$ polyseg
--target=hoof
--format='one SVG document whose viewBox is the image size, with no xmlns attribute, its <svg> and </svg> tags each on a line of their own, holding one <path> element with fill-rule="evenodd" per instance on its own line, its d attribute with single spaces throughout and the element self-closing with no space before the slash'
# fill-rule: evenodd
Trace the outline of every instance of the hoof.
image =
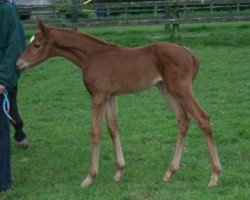
<svg viewBox="0 0 250 200">
<path fill-rule="evenodd" d="M 166 175 L 163 177 L 163 181 L 168 182 L 169 182 L 173 179 L 172 178 Z"/>
<path fill-rule="evenodd" d="M 208 187 L 213 187 L 218 185 L 218 182 L 221 171 L 221 167 L 218 168 L 220 169 L 212 173 L 212 175 L 210 181 L 208 185 Z"/>
<path fill-rule="evenodd" d="M 118 170 L 115 175 L 114 178 L 115 181 L 117 182 L 121 181 L 123 175 L 123 171 L 122 170 Z"/>
<path fill-rule="evenodd" d="M 218 185 L 218 184 L 219 183 L 210 181 L 208 185 L 208 187 L 214 187 Z"/>
<path fill-rule="evenodd" d="M 23 140 L 19 141 L 15 141 L 15 146 L 18 148 L 23 149 L 27 149 L 29 145 L 29 142 L 26 136 Z"/>
<path fill-rule="evenodd" d="M 81 184 L 80 186 L 81 188 L 85 188 L 89 186 L 93 183 L 94 179 L 94 178 L 88 175 Z"/>
<path fill-rule="evenodd" d="M 218 185 L 218 176 L 214 176 L 216 177 L 212 177 L 208 185 L 208 187 L 213 187 Z"/>
<path fill-rule="evenodd" d="M 163 181 L 168 182 L 170 182 L 171 181 L 173 176 L 177 170 L 168 170 L 164 177 L 163 176 Z"/>
</svg>

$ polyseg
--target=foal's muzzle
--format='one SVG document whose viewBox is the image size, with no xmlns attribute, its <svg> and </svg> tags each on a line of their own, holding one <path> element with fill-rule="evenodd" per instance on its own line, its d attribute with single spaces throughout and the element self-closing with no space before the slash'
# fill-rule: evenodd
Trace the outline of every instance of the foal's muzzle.
<svg viewBox="0 0 250 200">
<path fill-rule="evenodd" d="M 25 60 L 19 59 L 18 60 L 16 64 L 18 70 L 22 72 L 26 71 L 29 67 L 28 61 L 27 63 Z"/>
</svg>

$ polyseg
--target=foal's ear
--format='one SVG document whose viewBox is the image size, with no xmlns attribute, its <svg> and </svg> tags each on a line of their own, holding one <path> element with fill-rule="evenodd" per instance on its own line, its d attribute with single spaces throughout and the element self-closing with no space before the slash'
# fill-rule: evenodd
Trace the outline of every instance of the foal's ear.
<svg viewBox="0 0 250 200">
<path fill-rule="evenodd" d="M 47 37 L 49 36 L 49 29 L 42 21 L 38 16 L 36 20 L 37 24 L 38 28 L 39 28 L 44 36 Z"/>
</svg>

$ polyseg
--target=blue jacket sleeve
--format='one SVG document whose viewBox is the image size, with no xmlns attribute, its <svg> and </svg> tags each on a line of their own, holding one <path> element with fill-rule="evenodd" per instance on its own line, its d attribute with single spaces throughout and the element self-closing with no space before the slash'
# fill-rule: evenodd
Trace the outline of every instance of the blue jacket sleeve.
<svg viewBox="0 0 250 200">
<path fill-rule="evenodd" d="M 3 55 L 2 54 L 2 59 L 0 63 L 0 82 L 8 88 L 12 88 L 16 86 L 19 78 L 20 74 L 16 68 L 16 62 L 18 58 L 21 54 L 23 50 L 21 47 L 22 41 L 20 40 L 24 39 L 20 37 L 20 29 L 19 24 L 20 22 L 17 13 L 13 5 L 7 5 L 4 10 L 2 14 L 2 34 L 3 43 L 4 43 L 2 51 Z"/>
</svg>

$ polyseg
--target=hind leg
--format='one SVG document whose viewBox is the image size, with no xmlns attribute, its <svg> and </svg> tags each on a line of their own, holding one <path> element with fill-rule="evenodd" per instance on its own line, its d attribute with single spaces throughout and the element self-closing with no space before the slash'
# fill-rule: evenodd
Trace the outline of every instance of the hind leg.
<svg viewBox="0 0 250 200">
<path fill-rule="evenodd" d="M 196 120 L 206 139 L 206 141 L 208 149 L 209 156 L 211 161 L 212 169 L 212 173 L 210 181 L 208 185 L 208 186 L 212 186 L 217 185 L 221 168 L 221 166 L 216 148 L 212 133 L 212 130 L 208 114 L 202 109 L 196 101 L 193 96 L 186 96 L 188 97 L 182 100 L 182 104 L 186 106 L 189 111 L 193 116 Z"/>
<path fill-rule="evenodd" d="M 188 84 L 183 84 L 182 87 L 175 82 L 175 85 L 172 85 L 168 84 L 168 90 L 172 96 L 173 96 L 177 99 L 181 106 L 191 114 L 197 122 L 199 127 L 204 134 L 204 135 L 206 139 L 207 146 L 212 168 L 212 173 L 210 181 L 208 185 L 211 186 L 217 185 L 218 180 L 221 169 L 221 166 L 212 134 L 212 130 L 208 114 L 204 111 L 195 99 L 193 95 L 192 96 L 192 91 L 190 87 L 188 87 Z"/>
<path fill-rule="evenodd" d="M 168 92 L 165 87 L 162 83 L 158 83 L 158 85 L 157 86 L 161 93 L 168 101 L 176 116 L 179 131 L 178 135 L 175 149 L 172 160 L 165 175 L 163 179 L 165 181 L 170 181 L 172 177 L 179 168 L 184 145 L 187 132 L 190 122 L 191 117 L 189 113 L 185 111 L 175 98 L 171 95 Z"/>
<path fill-rule="evenodd" d="M 188 105 L 190 112 L 194 114 L 195 118 L 197 121 L 200 128 L 203 132 L 205 136 L 207 145 L 212 167 L 212 173 L 210 181 L 208 185 L 211 186 L 217 185 L 221 169 L 221 165 L 219 159 L 215 144 L 213 137 L 212 130 L 209 117 L 208 115 L 199 105 L 194 99 L 190 98 L 190 102 Z"/>
<path fill-rule="evenodd" d="M 170 181 L 172 177 L 176 172 L 179 169 L 181 157 L 182 155 L 184 144 L 187 133 L 188 128 L 190 123 L 190 115 L 186 112 L 180 107 L 179 106 L 179 111 L 177 115 L 178 127 L 179 131 L 178 135 L 175 149 L 173 157 L 171 162 L 165 175 L 163 179 L 165 181 Z"/>
</svg>

